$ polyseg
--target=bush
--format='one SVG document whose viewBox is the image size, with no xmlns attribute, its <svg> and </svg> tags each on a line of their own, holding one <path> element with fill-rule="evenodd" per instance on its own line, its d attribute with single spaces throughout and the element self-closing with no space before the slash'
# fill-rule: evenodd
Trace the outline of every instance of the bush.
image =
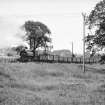
<svg viewBox="0 0 105 105">
<path fill-rule="evenodd" d="M 7 56 L 13 56 L 13 54 L 11 53 L 7 53 Z"/>
<path fill-rule="evenodd" d="M 102 64 L 104 64 L 105 62 L 105 54 L 100 56 L 102 57 L 101 58 L 99 62 Z"/>
</svg>

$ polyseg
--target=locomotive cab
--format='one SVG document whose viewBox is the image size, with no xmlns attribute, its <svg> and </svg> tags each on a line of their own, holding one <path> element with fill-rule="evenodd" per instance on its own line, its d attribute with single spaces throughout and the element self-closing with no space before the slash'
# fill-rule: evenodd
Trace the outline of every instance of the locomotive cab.
<svg viewBox="0 0 105 105">
<path fill-rule="evenodd" d="M 23 49 L 20 53 L 20 61 L 24 62 L 31 61 L 38 60 L 38 52 L 36 51 L 34 52 L 33 50 L 29 50 Z M 35 56 L 34 54 L 35 52 Z"/>
</svg>

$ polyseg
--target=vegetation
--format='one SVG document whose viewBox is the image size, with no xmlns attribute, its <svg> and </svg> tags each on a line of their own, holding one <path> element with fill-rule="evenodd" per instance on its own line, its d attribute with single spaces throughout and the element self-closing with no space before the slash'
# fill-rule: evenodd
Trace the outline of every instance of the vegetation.
<svg viewBox="0 0 105 105">
<path fill-rule="evenodd" d="M 105 101 L 105 72 L 104 70 L 105 66 L 103 65 L 86 65 L 86 70 L 85 75 L 82 70 L 82 65 L 70 64 L 50 64 L 44 63 L 46 64 L 26 63 L 0 63 L 0 105 L 104 105 Z"/>
<path fill-rule="evenodd" d="M 91 32 L 94 30 L 96 31 L 94 33 L 89 33 L 89 34 L 86 38 L 86 43 L 88 47 L 87 46 L 87 50 L 92 51 L 93 55 L 96 53 L 94 52 L 101 51 L 105 48 L 105 1 L 103 1 L 105 0 L 101 1 L 98 3 L 97 3 L 95 7 L 91 12 L 88 18 L 87 24 L 89 29 L 90 29 Z"/>
<path fill-rule="evenodd" d="M 31 48 L 34 52 L 34 55 L 36 50 L 36 49 L 42 47 L 44 47 L 46 49 L 48 46 L 49 48 L 48 43 L 51 42 L 51 38 L 48 36 L 46 35 L 49 34 L 50 36 L 51 32 L 48 27 L 44 24 L 40 22 L 28 21 L 27 20 L 23 26 L 26 32 L 25 40 L 27 40 L 30 45 L 30 50 Z"/>
<path fill-rule="evenodd" d="M 23 45 L 19 45 L 19 46 L 11 48 L 18 53 L 16 54 L 20 54 L 20 53 L 23 49 L 27 49 L 27 47 Z"/>
</svg>

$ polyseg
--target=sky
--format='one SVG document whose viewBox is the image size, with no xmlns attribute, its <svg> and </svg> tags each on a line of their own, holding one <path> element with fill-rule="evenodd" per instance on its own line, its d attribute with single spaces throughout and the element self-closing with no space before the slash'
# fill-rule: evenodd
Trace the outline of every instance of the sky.
<svg viewBox="0 0 105 105">
<path fill-rule="evenodd" d="M 89 14 L 90 12 L 100 0 L 0 0 L 0 43 L 0 48 L 6 47 L 23 44 L 24 43 L 21 38 L 22 35 L 24 34 L 20 27 L 28 20 L 39 21 L 43 23 L 48 26 L 51 31 L 51 36 L 52 40 L 53 50 L 66 49 L 71 50 L 71 44 L 73 41 L 74 49 L 74 53 L 77 53 L 82 54 L 83 43 L 82 38 L 83 40 L 83 20 L 82 13 L 84 13 Z"/>
</svg>

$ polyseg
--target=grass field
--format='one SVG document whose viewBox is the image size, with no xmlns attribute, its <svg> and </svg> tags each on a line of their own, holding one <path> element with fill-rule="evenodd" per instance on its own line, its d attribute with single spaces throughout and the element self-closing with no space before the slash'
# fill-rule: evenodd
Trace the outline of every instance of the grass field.
<svg viewBox="0 0 105 105">
<path fill-rule="evenodd" d="M 93 65 L 86 65 L 86 71 L 87 72 L 83 73 L 81 65 L 77 64 L 60 64 L 34 63 L 1 63 L 0 66 L 0 105 L 105 105 L 105 65 L 101 65 L 97 64 Z"/>
</svg>

